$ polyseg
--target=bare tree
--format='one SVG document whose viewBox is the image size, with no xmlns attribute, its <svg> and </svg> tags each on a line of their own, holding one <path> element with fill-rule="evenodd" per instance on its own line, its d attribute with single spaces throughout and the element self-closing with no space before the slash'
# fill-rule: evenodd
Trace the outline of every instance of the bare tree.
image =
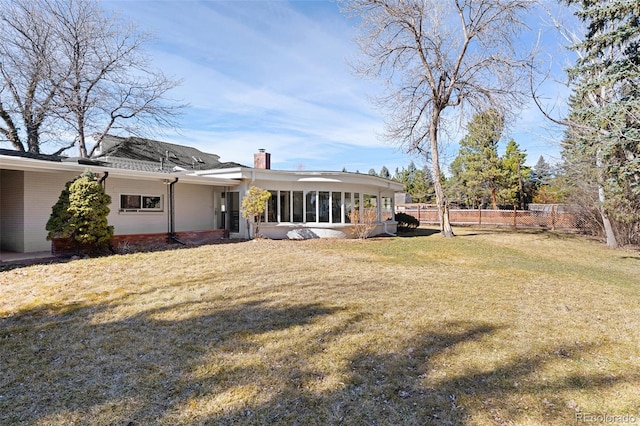
<svg viewBox="0 0 640 426">
<path fill-rule="evenodd" d="M 46 3 L 40 0 L 0 0 L 0 134 L 3 139 L 11 143 L 14 149 L 36 153 L 40 152 L 40 138 L 54 105 L 54 99 L 61 81 L 67 76 L 57 68 L 57 63 L 50 59 L 55 57 L 57 46 L 53 26 L 43 24 L 48 22 L 44 7 Z"/>
<path fill-rule="evenodd" d="M 59 37 L 62 42 L 62 55 L 70 71 L 60 91 L 60 97 L 64 108 L 61 116 L 71 127 L 76 135 L 80 157 L 91 156 L 107 133 L 116 128 L 134 134 L 150 125 L 158 125 L 162 127 L 175 127 L 175 118 L 183 106 L 166 98 L 167 92 L 180 83 L 165 76 L 161 71 L 150 69 L 150 59 L 144 55 L 143 46 L 150 39 L 148 34 L 139 32 L 135 25 L 125 22 L 118 16 L 103 12 L 95 0 L 50 0 L 58 25 Z M 91 136 L 95 137 L 96 143 L 89 149 Z"/>
<path fill-rule="evenodd" d="M 61 150 L 77 145 L 81 157 L 91 156 L 107 133 L 116 129 L 135 134 L 152 129 L 176 127 L 175 119 L 184 106 L 167 97 L 167 93 L 180 83 L 149 67 L 151 62 L 142 49 L 150 37 L 117 15 L 101 9 L 97 0 L 0 0 L 3 21 L 11 24 L 12 31 L 1 30 L 2 37 L 16 39 L 11 50 L 2 48 L 2 65 L 4 84 L 0 89 L 0 116 L 6 125 L 0 131 L 17 149 L 21 149 L 20 130 L 15 124 L 19 118 L 25 125 L 29 150 L 36 152 L 40 151 L 39 130 L 44 121 L 55 122 L 59 134 L 72 131 L 74 142 Z M 5 93 L 22 93 L 12 87 L 22 87 L 23 98 L 13 95 L 5 108 Z M 12 65 L 5 73 L 5 62 Z M 96 141 L 92 146 L 91 137 Z"/>
<path fill-rule="evenodd" d="M 442 235 L 451 238 L 454 234 L 449 220 L 448 205 L 440 179 L 441 171 L 439 156 L 439 131 L 443 125 L 448 109 L 458 112 L 460 118 L 465 117 L 465 110 L 472 112 L 493 109 L 506 117 L 512 116 L 526 96 L 527 64 L 531 61 L 527 55 L 520 57 L 514 41 L 524 25 L 521 15 L 532 7 L 533 1 L 526 0 L 343 0 L 343 11 L 362 18 L 361 33 L 357 42 L 366 60 L 355 67 L 360 74 L 385 79 L 389 95 L 377 99 L 388 113 L 386 136 L 410 152 L 418 152 L 430 157 Z"/>
</svg>

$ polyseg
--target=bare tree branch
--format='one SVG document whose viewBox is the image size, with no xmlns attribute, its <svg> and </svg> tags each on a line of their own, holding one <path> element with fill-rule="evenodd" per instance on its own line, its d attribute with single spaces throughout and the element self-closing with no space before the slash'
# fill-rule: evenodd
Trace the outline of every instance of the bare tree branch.
<svg viewBox="0 0 640 426">
<path fill-rule="evenodd" d="M 462 118 L 467 108 L 474 112 L 492 109 L 507 117 L 512 117 L 525 100 L 528 56 L 517 56 L 514 44 L 519 31 L 524 27 L 522 14 L 530 10 L 534 3 L 528 0 L 342 0 L 342 10 L 349 15 L 361 17 L 360 34 L 356 41 L 365 59 L 353 68 L 363 76 L 381 78 L 387 85 L 388 95 L 378 98 L 378 104 L 387 112 L 386 137 L 411 152 L 430 153 L 437 202 L 440 212 L 441 230 L 444 236 L 454 236 L 448 218 L 447 203 L 439 177 L 441 173 L 439 158 L 439 131 L 442 125 L 443 113 L 449 109 L 457 110 Z"/>
</svg>

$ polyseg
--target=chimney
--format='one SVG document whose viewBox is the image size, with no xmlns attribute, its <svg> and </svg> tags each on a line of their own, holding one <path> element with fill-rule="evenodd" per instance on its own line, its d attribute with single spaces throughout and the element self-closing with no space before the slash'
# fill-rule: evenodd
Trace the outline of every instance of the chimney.
<svg viewBox="0 0 640 426">
<path fill-rule="evenodd" d="M 259 169 L 270 169 L 270 160 L 271 154 L 266 152 L 265 153 L 265 149 L 259 149 L 259 152 L 254 154 L 254 168 Z"/>
</svg>

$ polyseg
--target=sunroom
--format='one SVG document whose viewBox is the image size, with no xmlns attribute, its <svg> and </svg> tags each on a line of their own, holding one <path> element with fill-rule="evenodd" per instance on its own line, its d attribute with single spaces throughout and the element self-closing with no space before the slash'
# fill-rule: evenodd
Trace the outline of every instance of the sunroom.
<svg viewBox="0 0 640 426">
<path fill-rule="evenodd" d="M 224 209 L 240 210 L 241 200 L 251 186 L 256 186 L 271 192 L 271 197 L 267 203 L 265 213 L 261 219 L 259 234 L 265 237 L 275 239 L 342 238 L 352 238 L 357 237 L 358 224 L 367 224 L 370 236 L 396 233 L 397 225 L 394 219 L 393 194 L 403 191 L 403 185 L 390 180 L 364 174 L 344 172 L 293 171 L 280 171 L 261 167 L 262 163 L 269 166 L 269 162 L 255 160 L 255 168 L 238 168 L 195 172 L 199 176 L 223 177 L 240 179 L 243 183 L 232 192 L 224 194 L 225 204 Z M 241 217 L 230 231 L 232 236 L 245 237 L 253 237 L 253 225 Z M 235 211 L 229 216 L 237 218 L 239 214 Z M 262 152 L 255 156 L 267 154 Z"/>
</svg>

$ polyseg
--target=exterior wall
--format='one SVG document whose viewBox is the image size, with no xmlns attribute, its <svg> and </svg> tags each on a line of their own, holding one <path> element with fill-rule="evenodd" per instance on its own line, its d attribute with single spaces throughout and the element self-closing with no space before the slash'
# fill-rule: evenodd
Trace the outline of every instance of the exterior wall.
<svg viewBox="0 0 640 426">
<path fill-rule="evenodd" d="M 57 201 L 66 183 L 79 174 L 68 172 L 45 172 L 25 171 L 24 174 L 25 195 L 24 200 L 24 224 L 25 228 L 24 237 L 24 252 L 48 251 L 51 247 L 51 242 L 46 240 L 47 232 L 45 228 L 47 222 L 51 214 L 52 207 Z"/>
<path fill-rule="evenodd" d="M 24 252 L 24 172 L 11 170 L 0 170 L 0 248 L 6 250 L 18 252 Z"/>
<path fill-rule="evenodd" d="M 215 225 L 216 211 L 214 201 L 214 187 L 205 185 L 196 185 L 182 184 L 179 182 L 174 185 L 175 203 L 175 232 L 191 231 L 210 230 L 215 229 Z"/>
<path fill-rule="evenodd" d="M 157 180 L 138 180 L 109 177 L 105 180 L 106 186 L 106 192 L 112 197 L 112 204 L 109 206 L 111 211 L 108 217 L 108 221 L 110 225 L 114 226 L 114 234 L 119 235 L 157 233 L 168 232 L 168 186 L 163 181 Z M 120 212 L 120 197 L 122 194 L 139 195 L 158 195 L 162 197 L 162 211 L 154 212 Z"/>
<path fill-rule="evenodd" d="M 106 181 L 107 192 L 112 198 L 111 211 L 108 217 L 109 224 L 114 226 L 114 235 L 167 233 L 169 229 L 169 198 L 168 193 L 169 185 L 159 180 L 135 180 L 109 177 Z M 214 187 L 206 185 L 182 184 L 178 181 L 174 186 L 174 226 L 176 232 L 210 230 L 215 229 L 215 216 Z M 162 211 L 156 212 L 128 212 L 120 211 L 120 196 L 123 194 L 157 195 L 162 196 Z"/>
</svg>

